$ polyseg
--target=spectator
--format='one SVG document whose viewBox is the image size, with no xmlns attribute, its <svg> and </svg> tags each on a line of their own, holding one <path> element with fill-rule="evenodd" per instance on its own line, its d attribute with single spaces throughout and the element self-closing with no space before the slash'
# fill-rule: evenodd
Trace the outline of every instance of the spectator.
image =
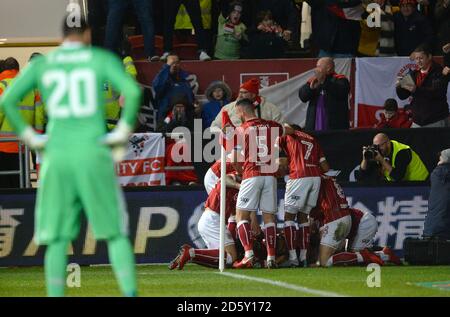
<svg viewBox="0 0 450 317">
<path fill-rule="evenodd" d="M 443 69 L 442 66 L 433 61 L 431 50 L 424 46 L 419 46 L 414 52 L 416 63 L 419 69 L 410 72 L 407 76 L 411 76 L 411 84 L 405 83 L 404 85 L 401 80 L 397 83 L 396 90 L 398 97 L 402 100 L 406 99 L 412 96 L 412 100 L 409 108 L 412 112 L 413 128 L 422 127 L 449 127 L 449 107 L 447 101 L 447 89 L 449 77 L 442 74 Z"/>
<path fill-rule="evenodd" d="M 435 19 L 437 30 L 437 36 L 440 48 L 441 47 L 450 42 L 450 0 L 439 0 L 436 4 L 435 11 Z M 450 62 L 449 64 L 446 66 L 450 66 Z"/>
<path fill-rule="evenodd" d="M 377 149 L 375 159 L 381 166 L 385 179 L 390 182 L 407 181 L 425 181 L 428 177 L 429 173 L 426 167 L 416 152 L 406 145 L 394 140 L 390 140 L 386 134 L 380 133 L 373 138 L 373 144 Z M 361 169 L 365 170 L 364 161 L 361 165 Z"/>
<path fill-rule="evenodd" d="M 197 43 L 199 50 L 199 60 L 204 61 L 211 60 L 210 56 L 206 53 L 207 45 L 206 33 L 203 26 L 203 25 L 199 0 L 164 0 L 164 10 L 165 14 L 164 27 L 164 52 L 160 59 L 162 61 L 166 61 L 172 49 L 172 45 L 175 20 L 180 6 L 182 4 L 184 5 L 188 13 L 195 31 Z"/>
<path fill-rule="evenodd" d="M 380 120 L 375 124 L 374 128 L 380 129 L 389 128 L 410 128 L 412 124 L 412 121 L 407 113 L 398 109 L 398 105 L 396 100 L 392 98 L 385 100 L 382 114 Z"/>
<path fill-rule="evenodd" d="M 229 103 L 231 100 L 232 95 L 230 87 L 226 83 L 222 81 L 213 81 L 208 87 L 205 92 L 206 97 L 210 101 L 203 105 L 202 114 L 203 124 L 203 128 L 209 128 L 223 106 Z"/>
<path fill-rule="evenodd" d="M 269 102 L 263 97 L 259 95 L 259 91 L 260 83 L 258 79 L 252 78 L 241 85 L 237 99 L 233 102 L 224 106 L 211 124 L 211 128 L 216 130 L 221 129 L 222 125 L 222 111 L 226 110 L 228 113 L 232 122 L 235 126 L 239 126 L 243 123 L 240 118 L 236 113 L 236 104 L 239 100 L 244 99 L 250 99 L 254 104 L 256 111 L 255 111 L 258 118 L 275 121 L 281 124 L 284 123 L 284 119 L 278 107 L 273 104 Z"/>
<path fill-rule="evenodd" d="M 369 27 L 365 18 L 361 23 L 361 35 L 359 44 L 358 53 L 363 56 L 395 56 L 394 26 L 393 14 L 394 10 L 389 0 L 377 0 L 375 1 L 381 8 L 380 27 Z M 372 0 L 369 0 L 369 3 L 373 3 Z"/>
<path fill-rule="evenodd" d="M 439 161 L 436 167 L 431 174 L 430 178 L 431 182 L 431 187 L 428 202 L 428 212 L 425 219 L 423 235 L 425 237 L 437 237 L 443 239 L 450 239 L 450 149 L 447 149 L 441 152 Z"/>
<path fill-rule="evenodd" d="M 394 13 L 395 35 L 395 43 L 397 56 L 409 56 L 419 45 L 424 44 L 431 45 L 434 37 L 433 30 L 428 19 L 416 10 L 417 5 L 416 0 L 400 0 L 400 12 Z"/>
<path fill-rule="evenodd" d="M 333 57 L 337 58 L 344 57 L 352 57 L 356 55 L 360 37 L 360 21 L 356 20 L 339 17 L 337 11 L 330 8 L 341 10 L 341 2 L 337 0 L 324 1 L 310 0 L 305 1 L 311 6 L 312 30 L 312 41 L 320 50 L 319 57 Z M 361 5 L 361 0 L 350 0 L 344 4 L 350 8 L 356 8 Z"/>
<path fill-rule="evenodd" d="M 286 44 L 286 38 L 283 37 L 284 32 L 280 25 L 275 22 L 270 11 L 259 11 L 257 17 L 257 26 L 249 31 L 249 44 L 247 57 L 253 59 L 264 59 L 279 58 L 283 57 Z"/>
<path fill-rule="evenodd" d="M 121 113 L 122 101 L 121 97 L 118 92 L 114 90 L 109 82 L 106 82 L 103 87 L 104 88 L 105 110 L 105 114 L 107 125 L 107 130 L 112 131 L 116 126 L 120 118 Z M 134 62 L 131 56 L 131 47 L 130 43 L 127 38 L 124 38 L 121 45 L 119 54 L 123 64 L 126 72 L 136 80 L 137 74 L 137 70 L 134 64 Z"/>
<path fill-rule="evenodd" d="M 283 36 L 287 42 L 288 41 L 298 42 L 299 38 L 299 12 L 292 0 L 247 0 L 248 4 L 244 9 L 244 13 L 243 22 L 250 27 L 255 28 L 257 25 L 255 18 L 260 11 L 269 11 L 272 13 L 274 21 L 283 28 Z"/>
<path fill-rule="evenodd" d="M 192 131 L 194 127 L 194 116 L 195 116 L 193 104 L 189 102 L 184 94 L 178 94 L 171 97 L 170 104 L 171 105 L 167 115 L 164 120 L 161 124 L 160 131 L 166 133 L 171 133 L 175 128 L 180 127 L 185 127 Z"/>
<path fill-rule="evenodd" d="M 175 170 L 167 169 L 165 173 L 166 181 L 166 185 L 186 185 L 196 183 L 198 183 L 197 175 L 193 169 L 192 158 L 191 154 L 188 161 L 183 160 L 185 151 L 191 151 L 188 144 L 182 140 L 176 141 L 171 138 L 166 138 L 166 150 L 165 154 L 167 167 L 185 167 L 187 170 Z M 171 108 L 161 126 L 159 130 L 164 133 L 171 133 L 176 128 L 183 127 L 187 128 L 192 133 L 194 129 L 194 117 L 195 117 L 193 105 L 187 99 L 184 94 L 177 94 L 172 97 L 170 101 Z"/>
<path fill-rule="evenodd" d="M 38 133 L 43 133 L 45 121 L 44 111 L 38 91 L 33 90 L 16 106 L 20 107 L 20 112 L 27 123 L 31 125 Z M 0 142 L 0 171 L 11 171 L 19 169 L 19 146 L 17 142 Z M 3 70 L 0 74 L 0 95 L 2 95 L 9 85 L 14 85 L 14 78 L 19 74 L 19 63 L 15 58 L 9 57 L 4 61 Z M 7 138 L 15 138 L 12 125 L 5 116 L 4 112 L 0 109 L 0 137 Z M 19 175 L 0 175 L 0 188 L 18 188 L 20 185 L 20 179 Z M 22 162 L 25 163 L 24 154 L 22 151 Z"/>
<path fill-rule="evenodd" d="M 240 58 L 240 50 L 241 46 L 240 42 L 243 40 L 247 40 L 246 29 L 245 24 L 241 22 L 242 4 L 239 2 L 232 2 L 230 14 L 224 19 L 223 13 L 219 16 L 218 21 L 219 25 L 214 57 L 222 60 L 229 59 L 231 60 Z"/>
<path fill-rule="evenodd" d="M 304 102 L 309 102 L 306 117 L 305 130 L 312 131 L 343 129 L 349 129 L 348 106 L 348 102 L 350 90 L 350 85 L 348 80 L 344 75 L 336 74 L 334 62 L 332 58 L 326 57 L 318 60 L 314 76 L 308 80 L 308 82 L 299 89 L 299 98 Z"/>
<path fill-rule="evenodd" d="M 121 27 L 122 29 L 123 20 L 126 9 L 129 4 L 129 0 L 108 0 L 108 14 L 106 26 L 105 43 L 105 47 L 113 51 L 118 52 L 122 36 Z M 149 61 L 157 61 L 160 59 L 155 55 L 154 46 L 154 34 L 153 11 L 153 7 L 152 0 L 132 0 L 135 14 L 136 14 L 140 24 L 144 39 L 144 51 Z"/>
<path fill-rule="evenodd" d="M 190 75 L 182 69 L 181 70 L 179 56 L 172 54 L 167 57 L 167 62 L 163 66 L 160 72 L 155 77 L 152 84 L 156 94 L 156 101 L 158 112 L 158 122 L 167 115 L 169 103 L 171 97 L 181 93 L 185 95 L 189 104 L 193 104 L 194 100 L 194 95 L 187 78 Z"/>
<path fill-rule="evenodd" d="M 1 59 L 0 60 L 0 73 L 3 72 L 5 63 L 5 60 Z"/>
</svg>

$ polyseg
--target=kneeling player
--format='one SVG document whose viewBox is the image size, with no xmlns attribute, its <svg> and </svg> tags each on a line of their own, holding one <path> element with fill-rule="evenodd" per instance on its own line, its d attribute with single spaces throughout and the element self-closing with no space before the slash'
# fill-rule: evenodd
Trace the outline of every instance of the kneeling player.
<svg viewBox="0 0 450 317">
<path fill-rule="evenodd" d="M 402 264 L 400 260 L 389 247 L 385 247 L 378 251 L 374 251 L 373 240 L 378 229 L 378 225 L 377 221 L 373 215 L 367 212 L 352 208 L 349 209 L 352 219 L 352 227 L 348 239 L 348 251 L 335 254 L 328 261 L 327 266 L 348 265 L 357 265 L 375 263 L 382 265 L 386 262 L 391 262 L 398 265 Z"/>
<path fill-rule="evenodd" d="M 205 209 L 198 223 L 198 230 L 202 238 L 207 245 L 207 249 L 196 249 L 186 244 L 182 246 L 178 255 L 169 265 L 169 269 L 173 270 L 178 267 L 180 271 L 189 260 L 197 264 L 210 267 L 218 268 L 219 264 L 220 228 L 220 181 L 212 190 L 205 204 Z M 226 207 L 226 220 L 231 215 L 235 213 L 235 209 L 238 193 L 239 183 L 235 182 L 231 177 L 227 176 Z M 231 265 L 237 258 L 237 253 L 234 241 L 233 236 L 229 229 L 225 227 L 225 242 L 226 264 Z"/>
<path fill-rule="evenodd" d="M 328 260 L 336 251 L 341 249 L 351 229 L 351 218 L 346 198 L 341 187 L 337 184 L 333 178 L 323 175 L 321 177 L 321 186 L 317 206 L 311 212 L 309 216 L 320 223 L 320 234 L 319 259 L 320 265 L 324 267 L 327 266 Z"/>
</svg>

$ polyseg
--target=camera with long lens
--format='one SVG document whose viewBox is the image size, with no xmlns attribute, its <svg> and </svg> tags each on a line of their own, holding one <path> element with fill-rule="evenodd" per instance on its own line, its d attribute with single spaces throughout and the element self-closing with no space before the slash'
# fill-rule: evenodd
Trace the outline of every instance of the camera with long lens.
<svg viewBox="0 0 450 317">
<path fill-rule="evenodd" d="M 374 160 L 377 155 L 379 152 L 379 147 L 376 145 L 368 145 L 365 150 L 363 155 L 365 160 Z"/>
</svg>

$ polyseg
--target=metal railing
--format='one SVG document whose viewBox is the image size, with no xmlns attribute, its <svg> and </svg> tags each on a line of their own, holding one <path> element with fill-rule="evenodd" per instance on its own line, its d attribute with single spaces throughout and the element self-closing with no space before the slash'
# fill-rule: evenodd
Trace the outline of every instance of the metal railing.
<svg viewBox="0 0 450 317">
<path fill-rule="evenodd" d="M 0 175 L 19 175 L 19 184 L 20 188 L 31 188 L 31 183 L 30 176 L 32 172 L 35 172 L 35 170 L 30 169 L 30 156 L 31 152 L 30 149 L 17 138 L 15 137 L 10 137 L 6 138 L 0 138 L 0 143 L 9 142 L 13 142 L 18 143 L 19 168 L 18 170 L 2 170 L 0 165 Z"/>
<path fill-rule="evenodd" d="M 0 165 L 0 176 L 5 175 L 19 175 L 19 184 L 20 188 L 31 188 L 31 174 L 36 172 L 36 169 L 30 169 L 30 157 L 31 151 L 28 146 L 24 144 L 16 137 L 9 137 L 7 138 L 0 138 L 0 143 L 5 142 L 13 142 L 18 143 L 19 168 L 18 170 L 2 170 Z M 194 170 L 193 166 L 165 166 L 164 170 L 170 171 Z M 180 139 L 183 137 L 183 133 L 169 133 L 165 136 L 175 139 Z"/>
</svg>

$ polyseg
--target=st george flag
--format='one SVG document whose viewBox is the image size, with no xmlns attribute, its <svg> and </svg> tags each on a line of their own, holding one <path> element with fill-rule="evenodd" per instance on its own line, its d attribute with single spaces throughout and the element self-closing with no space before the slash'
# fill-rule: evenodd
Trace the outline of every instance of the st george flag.
<svg viewBox="0 0 450 317">
<path fill-rule="evenodd" d="M 342 19 L 350 20 L 354 20 L 358 21 L 362 20 L 362 16 L 364 13 L 364 9 L 360 0 L 350 0 L 343 4 L 331 4 L 327 6 L 327 9 L 332 13 Z"/>
</svg>

